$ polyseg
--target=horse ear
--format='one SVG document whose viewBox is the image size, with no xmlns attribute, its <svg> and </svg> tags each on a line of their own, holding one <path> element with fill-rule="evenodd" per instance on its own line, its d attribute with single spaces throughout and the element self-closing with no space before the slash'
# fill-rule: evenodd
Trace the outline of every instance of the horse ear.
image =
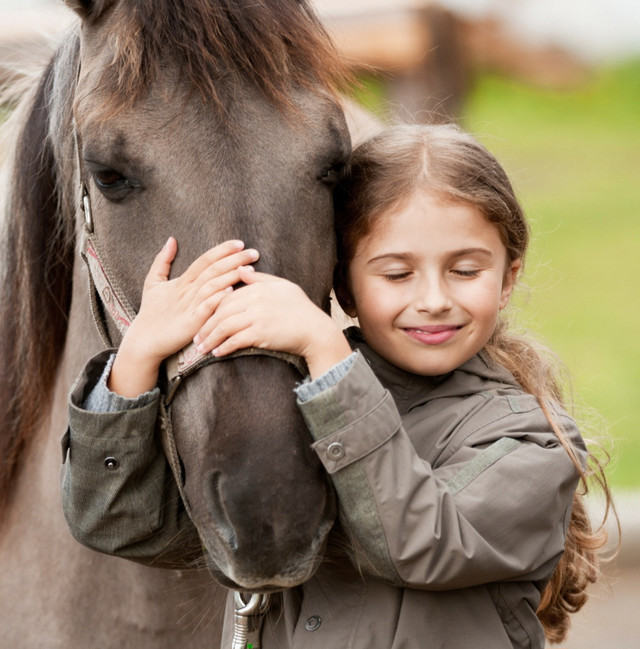
<svg viewBox="0 0 640 649">
<path fill-rule="evenodd" d="M 111 5 L 115 4 L 115 0 L 64 0 L 65 4 L 71 9 L 79 15 L 82 20 L 87 20 L 94 21 L 102 15 Z"/>
</svg>

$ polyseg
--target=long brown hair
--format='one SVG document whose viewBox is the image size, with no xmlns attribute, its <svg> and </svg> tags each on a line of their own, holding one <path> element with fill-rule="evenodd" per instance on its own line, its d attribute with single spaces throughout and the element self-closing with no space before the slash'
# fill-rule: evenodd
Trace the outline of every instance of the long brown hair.
<svg viewBox="0 0 640 649">
<path fill-rule="evenodd" d="M 386 129 L 354 150 L 349 177 L 336 192 L 336 220 L 339 259 L 334 285 L 339 299 L 345 307 L 351 306 L 347 280 L 347 271 L 359 241 L 371 233 L 380 216 L 400 207 L 419 190 L 428 192 L 446 200 L 475 207 L 497 228 L 508 254 L 508 264 L 516 260 L 524 261 L 530 238 L 529 225 L 505 171 L 495 157 L 474 138 L 454 125 L 400 125 Z M 599 551 L 606 543 L 605 518 L 598 529 L 592 529 L 584 499 L 591 477 L 602 487 L 606 498 L 606 512 L 613 508 L 603 466 L 590 451 L 586 467 L 581 463 L 555 415 L 554 402 L 567 409 L 568 403 L 564 371 L 554 356 L 534 340 L 512 333 L 503 317 L 485 348 L 492 359 L 509 370 L 525 391 L 536 396 L 553 430 L 571 458 L 580 476 L 580 487 L 574 495 L 572 514 L 565 544 L 565 552 L 542 594 L 538 614 L 550 642 L 560 642 L 566 634 L 569 624 L 569 614 L 578 611 L 587 600 L 586 587 L 599 576 Z"/>
</svg>

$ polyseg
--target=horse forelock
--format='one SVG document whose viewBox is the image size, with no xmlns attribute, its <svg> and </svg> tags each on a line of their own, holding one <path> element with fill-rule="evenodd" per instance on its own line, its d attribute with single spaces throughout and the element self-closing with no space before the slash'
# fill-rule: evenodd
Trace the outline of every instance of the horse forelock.
<svg viewBox="0 0 640 649">
<path fill-rule="evenodd" d="M 305 0 L 281 0 L 277 3 L 266 0 L 189 0 L 182 2 L 171 0 L 134 0 L 116 5 L 105 24 L 108 28 L 108 39 L 114 55 L 103 73 L 102 85 L 111 89 L 112 110 L 120 110 L 136 103 L 161 76 L 168 60 L 175 65 L 189 92 L 198 94 L 205 103 L 211 103 L 224 113 L 224 98 L 221 94 L 221 82 L 231 73 L 239 73 L 244 80 L 259 88 L 269 101 L 280 108 L 290 106 L 289 93 L 294 86 L 333 91 L 347 75 L 327 34 Z"/>
</svg>

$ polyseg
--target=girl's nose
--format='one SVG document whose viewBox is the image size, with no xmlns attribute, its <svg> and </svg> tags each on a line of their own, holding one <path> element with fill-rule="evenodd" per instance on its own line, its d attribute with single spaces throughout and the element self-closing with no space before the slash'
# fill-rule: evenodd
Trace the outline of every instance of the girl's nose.
<svg viewBox="0 0 640 649">
<path fill-rule="evenodd" d="M 419 311 L 434 314 L 445 312 L 451 309 L 452 303 L 451 297 L 446 282 L 441 278 L 426 278 L 417 284 L 414 300 L 415 308 Z"/>
</svg>

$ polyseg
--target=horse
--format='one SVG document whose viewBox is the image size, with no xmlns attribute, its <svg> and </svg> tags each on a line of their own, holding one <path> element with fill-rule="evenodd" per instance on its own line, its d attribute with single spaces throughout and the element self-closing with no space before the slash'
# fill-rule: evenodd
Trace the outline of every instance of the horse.
<svg viewBox="0 0 640 649">
<path fill-rule="evenodd" d="M 335 497 L 313 451 L 291 389 L 302 378 L 293 364 L 270 356 L 254 354 L 205 365 L 179 382 L 169 412 L 178 466 L 176 474 L 199 536 L 200 560 L 167 570 L 145 566 L 87 550 L 72 538 L 62 517 L 59 491 L 60 439 L 66 428 L 66 397 L 82 365 L 105 345 L 95 325 L 91 304 L 95 292 L 78 252 L 87 235 L 86 202 L 92 213 L 91 229 L 120 292 L 134 311 L 139 307 L 143 280 L 152 259 L 170 234 L 179 241 L 179 253 L 171 272 L 178 274 L 211 245 L 235 237 L 261 250 L 258 268 L 296 281 L 318 305 L 328 308 L 335 254 L 331 192 L 350 155 L 350 138 L 334 82 L 341 74 L 340 60 L 306 0 L 183 0 L 64 0 L 78 18 L 8 120 L 3 194 L 0 323 L 0 401 L 5 409 L 0 424 L 0 610 L 2 647 L 68 649 L 92 646 L 145 649 L 217 647 L 226 588 L 265 592 L 295 586 L 311 576 L 320 561 L 336 513 Z M 122 334 L 110 318 L 103 322 L 104 334 L 116 347 Z"/>
</svg>

